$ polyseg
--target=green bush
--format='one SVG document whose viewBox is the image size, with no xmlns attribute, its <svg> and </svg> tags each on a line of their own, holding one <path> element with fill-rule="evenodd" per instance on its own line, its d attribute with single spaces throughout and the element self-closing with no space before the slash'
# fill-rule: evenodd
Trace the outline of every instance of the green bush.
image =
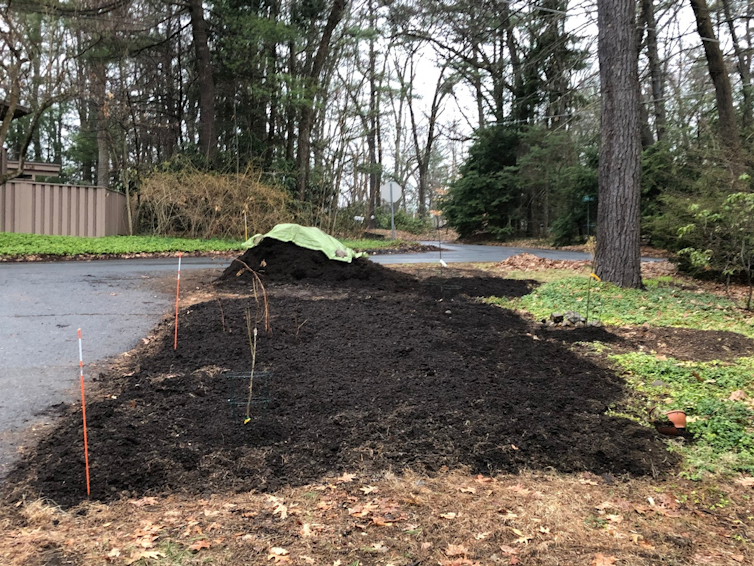
<svg viewBox="0 0 754 566">
<path fill-rule="evenodd" d="M 425 233 L 432 228 L 430 220 L 421 218 L 418 215 L 414 216 L 401 209 L 395 211 L 395 226 L 396 230 L 406 231 L 412 234 L 420 234 Z M 375 219 L 376 227 L 382 229 L 391 229 L 391 216 L 389 207 L 381 207 L 375 211 Z"/>
<path fill-rule="evenodd" d="M 484 235 L 499 239 L 505 239 L 514 236 L 529 236 L 547 238 L 559 246 L 584 241 L 590 231 L 593 235 L 596 221 L 597 173 L 597 149 L 589 143 L 578 149 L 570 132 L 536 127 L 523 129 L 506 126 L 495 126 L 479 132 L 466 161 L 460 169 L 460 178 L 453 183 L 441 204 L 441 208 L 451 227 L 455 228 L 461 236 Z"/>
<path fill-rule="evenodd" d="M 451 185 L 440 207 L 449 224 L 463 237 L 479 234 L 491 235 L 496 238 L 503 238 L 511 235 L 517 230 L 519 221 L 526 216 L 517 182 L 516 156 L 520 142 L 518 130 L 505 126 L 495 126 L 477 132 L 476 139 L 469 150 L 469 157 L 460 169 L 460 178 Z"/>
</svg>

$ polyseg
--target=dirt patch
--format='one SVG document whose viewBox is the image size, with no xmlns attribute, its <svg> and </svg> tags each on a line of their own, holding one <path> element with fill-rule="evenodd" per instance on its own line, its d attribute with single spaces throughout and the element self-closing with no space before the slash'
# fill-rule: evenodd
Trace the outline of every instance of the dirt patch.
<svg viewBox="0 0 754 566">
<path fill-rule="evenodd" d="M 400 230 L 396 230 L 396 237 L 403 240 L 415 240 L 424 241 L 443 242 L 448 243 L 458 241 L 458 234 L 452 229 L 448 227 L 444 227 L 440 229 L 430 229 L 420 234 L 416 234 L 409 232 Z M 366 238 L 375 236 L 387 238 L 391 237 L 392 233 L 390 229 L 371 229 L 365 233 Z"/>
<path fill-rule="evenodd" d="M 672 469 L 675 461 L 654 432 L 631 421 L 604 415 L 607 407 L 625 397 L 624 383 L 614 374 L 576 356 L 566 345 L 538 339 L 535 327 L 512 312 L 476 302 L 461 295 L 435 297 L 412 278 L 369 263 L 323 265 L 313 252 L 292 252 L 280 251 L 293 265 L 265 260 L 272 332 L 259 334 L 257 368 L 270 370 L 268 407 L 256 407 L 248 424 L 229 407 L 230 384 L 224 372 L 247 372 L 251 363 L 244 310 L 255 305 L 250 297 L 226 298 L 221 303 L 210 301 L 190 306 L 180 314 L 180 348 L 173 350 L 171 322 L 163 323 L 154 342 L 132 355 L 133 367 L 101 376 L 102 396 L 87 405 L 93 499 L 107 500 L 127 494 L 272 490 L 284 485 L 302 485 L 328 474 L 354 469 L 366 474 L 408 468 L 427 474 L 465 464 L 476 474 L 538 469 L 641 475 Z M 33 492 L 67 506 L 82 501 L 84 480 L 80 412 L 73 406 L 59 428 L 11 473 L 9 484 L 17 485 L 12 499 Z M 515 296 L 528 292 L 529 282 L 498 280 L 494 295 Z M 286 270 L 300 284 L 274 284 L 270 278 L 285 279 Z M 244 278 L 230 270 L 226 275 L 237 287 Z M 295 276 L 299 269 L 319 283 Z"/>
<path fill-rule="evenodd" d="M 293 244 L 270 239 L 248 250 L 227 268 L 218 281 L 218 289 L 249 289 L 256 277 L 249 269 L 253 270 L 264 284 L 297 282 L 301 284 L 350 289 L 370 289 L 382 291 L 426 293 L 436 298 L 464 295 L 471 297 L 500 296 L 509 297 L 520 297 L 529 293 L 537 283 L 527 280 L 509 280 L 476 270 L 435 269 L 424 269 L 412 272 L 391 269 L 362 258 L 349 262 L 330 261 L 324 253 L 305 250 Z"/>
<path fill-rule="evenodd" d="M 542 271 L 551 269 L 570 270 L 589 273 L 593 262 L 585 260 L 556 260 L 540 257 L 527 253 L 521 253 L 494 264 L 494 268 L 503 272 L 508 271 Z M 667 260 L 641 263 L 641 273 L 643 278 L 674 277 L 678 275 L 677 267 Z"/>
<path fill-rule="evenodd" d="M 544 334 L 565 342 L 603 342 L 611 345 L 615 353 L 639 351 L 650 352 L 685 361 L 706 361 L 717 360 L 728 361 L 754 354 L 754 340 L 737 333 L 726 331 L 715 331 L 661 327 L 624 327 L 563 329 L 547 329 Z"/>
<path fill-rule="evenodd" d="M 590 252 L 589 246 L 585 244 L 562 246 L 554 246 L 545 240 L 535 238 L 510 240 L 504 242 L 496 241 L 491 241 L 482 236 L 478 238 L 467 238 L 463 239 L 463 243 L 468 243 L 492 245 L 517 248 L 543 249 L 561 251 L 569 251 Z M 675 255 L 670 252 L 663 249 L 647 245 L 640 245 L 640 253 L 642 257 L 657 258 L 670 258 Z"/>
<path fill-rule="evenodd" d="M 439 251 L 441 248 L 436 245 L 428 245 L 415 242 L 401 242 L 392 247 L 388 248 L 361 249 L 361 251 L 368 253 L 370 255 L 388 255 L 410 253 L 421 253 L 435 251 Z"/>
<path fill-rule="evenodd" d="M 322 252 L 303 249 L 291 243 L 266 238 L 259 245 L 249 249 L 230 265 L 220 278 L 219 284 L 226 287 L 247 287 L 255 281 L 255 276 L 249 269 L 257 273 L 263 283 L 288 282 L 313 282 L 326 285 L 340 285 L 350 287 L 373 287 L 379 289 L 409 289 L 415 282 L 414 278 L 391 270 L 364 258 L 356 259 L 349 263 L 338 261 L 332 261 Z"/>
</svg>

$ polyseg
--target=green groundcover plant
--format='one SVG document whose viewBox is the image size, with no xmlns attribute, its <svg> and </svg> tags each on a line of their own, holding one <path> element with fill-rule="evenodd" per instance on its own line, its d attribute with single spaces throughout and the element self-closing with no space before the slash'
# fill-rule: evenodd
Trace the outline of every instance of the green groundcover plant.
<svg viewBox="0 0 754 566">
<path fill-rule="evenodd" d="M 67 236 L 53 236 L 29 234 L 0 233 L 0 257 L 17 258 L 32 256 L 53 256 L 70 257 L 82 255 L 122 255 L 146 253 L 242 251 L 242 241 L 211 239 L 193 239 L 151 236 L 113 236 L 94 238 Z M 341 240 L 343 244 L 358 251 L 399 247 L 411 242 L 383 240 Z"/>
<path fill-rule="evenodd" d="M 741 311 L 730 300 L 708 293 L 685 290 L 665 280 L 646 280 L 646 290 L 622 289 L 608 283 L 589 281 L 588 276 L 566 278 L 544 284 L 522 298 L 489 298 L 489 302 L 508 308 L 527 311 L 538 319 L 547 318 L 552 312 L 576 311 L 585 316 L 589 302 L 589 320 L 599 320 L 606 325 L 643 325 L 690 328 L 706 330 L 730 330 L 754 338 L 754 325 L 751 320 L 751 314 Z"/>
<path fill-rule="evenodd" d="M 686 474 L 693 478 L 706 471 L 733 471 L 754 472 L 754 357 L 741 358 L 733 362 L 684 362 L 662 356 L 636 352 L 610 356 L 611 360 L 626 372 L 627 381 L 641 396 L 644 401 L 630 410 L 639 420 L 660 418 L 665 410 L 678 409 L 686 411 L 688 432 L 694 437 L 691 441 L 676 446 L 686 457 Z"/>
<path fill-rule="evenodd" d="M 158 253 L 171 252 L 224 251 L 241 250 L 241 241 L 189 239 L 149 236 L 113 236 L 94 238 L 67 236 L 54 236 L 8 233 L 0 233 L 0 256 L 17 257 L 36 255 L 63 256 L 114 254 Z"/>
</svg>

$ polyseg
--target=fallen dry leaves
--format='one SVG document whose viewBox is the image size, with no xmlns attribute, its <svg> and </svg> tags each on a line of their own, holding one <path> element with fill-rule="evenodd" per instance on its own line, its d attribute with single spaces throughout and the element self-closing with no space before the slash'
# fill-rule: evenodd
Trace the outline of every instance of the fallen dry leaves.
<svg viewBox="0 0 754 566">
<path fill-rule="evenodd" d="M 449 557 L 460 556 L 458 555 L 466 556 L 469 551 L 467 547 L 460 545 L 449 544 L 445 550 L 445 554 Z"/>
<path fill-rule="evenodd" d="M 277 563 L 282 562 L 286 562 L 290 561 L 289 551 L 284 548 L 278 547 L 272 547 L 269 551 L 268 556 L 268 560 L 271 560 Z"/>
<path fill-rule="evenodd" d="M 211 543 L 206 540 L 198 540 L 189 546 L 189 549 L 196 551 L 201 551 L 199 550 L 211 548 Z"/>
<path fill-rule="evenodd" d="M 751 564 L 753 556 L 744 540 L 751 526 L 749 497 L 754 478 L 744 476 L 724 487 L 728 507 L 711 512 L 688 502 L 688 492 L 704 493 L 704 484 L 659 488 L 653 480 L 628 480 L 610 485 L 588 476 L 540 474 L 488 477 L 449 472 L 430 478 L 406 473 L 402 476 L 370 477 L 368 483 L 354 474 L 323 480 L 320 484 L 284 489 L 272 493 L 216 495 L 204 500 L 181 496 L 133 499 L 110 504 L 84 503 L 85 513 L 67 512 L 42 504 L 21 503 L 13 513 L 0 511 L 1 563 L 17 566 L 40 562 L 43 549 L 53 548 L 80 563 L 106 563 L 114 565 L 165 560 L 166 544 L 175 543 L 206 561 L 296 564 L 349 565 L 355 563 L 405 564 L 407 554 L 428 564 L 467 566 L 477 564 L 534 564 L 542 562 L 603 565 L 661 562 L 689 563 L 691 544 L 701 564 Z M 722 493 L 720 486 L 712 486 L 709 493 Z M 590 548 L 587 558 L 576 549 Z M 463 502 L 462 512 L 458 511 L 459 496 Z M 15 513 L 23 517 L 23 521 L 13 519 Z"/>
</svg>

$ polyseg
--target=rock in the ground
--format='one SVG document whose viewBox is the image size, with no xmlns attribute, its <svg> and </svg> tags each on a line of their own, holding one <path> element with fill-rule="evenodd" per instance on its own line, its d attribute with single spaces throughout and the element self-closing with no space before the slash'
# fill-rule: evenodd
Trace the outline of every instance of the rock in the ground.
<svg viewBox="0 0 754 566">
<path fill-rule="evenodd" d="M 586 322 L 586 319 L 577 312 L 573 311 L 569 311 L 564 314 L 564 319 L 569 321 L 574 325 L 579 322 L 584 323 Z"/>
</svg>

